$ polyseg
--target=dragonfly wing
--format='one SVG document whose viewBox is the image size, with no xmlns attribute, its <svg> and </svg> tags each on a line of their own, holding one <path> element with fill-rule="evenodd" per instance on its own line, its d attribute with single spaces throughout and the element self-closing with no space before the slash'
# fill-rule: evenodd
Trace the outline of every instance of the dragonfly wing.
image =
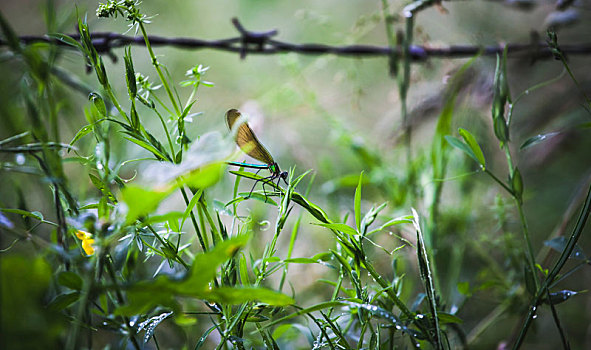
<svg viewBox="0 0 591 350">
<path fill-rule="evenodd" d="M 237 130 L 235 140 L 238 146 L 247 154 L 253 158 L 258 160 L 266 164 L 273 164 L 274 160 L 266 148 L 261 144 L 252 130 L 246 122 L 239 125 Z M 231 109 L 226 114 L 226 120 L 231 131 L 236 121 L 240 118 L 241 114 L 237 109 Z"/>
</svg>

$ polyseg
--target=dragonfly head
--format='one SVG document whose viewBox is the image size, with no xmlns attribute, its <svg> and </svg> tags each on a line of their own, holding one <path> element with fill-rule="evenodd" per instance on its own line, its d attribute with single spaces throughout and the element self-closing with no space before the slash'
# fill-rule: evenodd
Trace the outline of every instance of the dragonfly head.
<svg viewBox="0 0 591 350">
<path fill-rule="evenodd" d="M 282 180 L 283 179 L 287 186 L 288 185 L 289 185 L 287 181 L 288 176 L 288 172 L 286 171 L 284 171 L 279 174 L 279 176 Z"/>
</svg>

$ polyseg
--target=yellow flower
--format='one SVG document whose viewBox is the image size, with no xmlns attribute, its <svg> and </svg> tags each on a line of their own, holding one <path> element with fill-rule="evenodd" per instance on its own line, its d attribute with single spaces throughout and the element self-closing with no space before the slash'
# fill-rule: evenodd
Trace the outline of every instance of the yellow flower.
<svg viewBox="0 0 591 350">
<path fill-rule="evenodd" d="M 86 254 L 89 255 L 93 255 L 95 251 L 94 247 L 91 245 L 94 243 L 94 239 L 86 239 L 82 241 L 82 247 Z"/>
<path fill-rule="evenodd" d="M 75 234 L 76 234 L 77 238 L 81 240 L 82 242 L 82 247 L 85 253 L 90 256 L 94 254 L 95 250 L 93 246 L 95 240 L 91 238 L 93 237 L 91 236 L 93 235 L 88 232 L 81 230 L 77 230 Z"/>
<path fill-rule="evenodd" d="M 76 233 L 77 238 L 81 240 L 87 239 L 91 237 L 92 235 L 88 232 L 81 230 L 77 230 Z"/>
</svg>

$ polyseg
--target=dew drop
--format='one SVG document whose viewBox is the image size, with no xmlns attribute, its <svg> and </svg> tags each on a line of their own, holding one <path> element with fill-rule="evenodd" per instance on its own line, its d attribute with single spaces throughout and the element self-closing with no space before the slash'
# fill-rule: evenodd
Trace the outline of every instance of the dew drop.
<svg viewBox="0 0 591 350">
<path fill-rule="evenodd" d="M 25 157 L 22 153 L 18 153 L 15 158 L 16 163 L 19 165 L 23 165 L 25 162 Z"/>
</svg>

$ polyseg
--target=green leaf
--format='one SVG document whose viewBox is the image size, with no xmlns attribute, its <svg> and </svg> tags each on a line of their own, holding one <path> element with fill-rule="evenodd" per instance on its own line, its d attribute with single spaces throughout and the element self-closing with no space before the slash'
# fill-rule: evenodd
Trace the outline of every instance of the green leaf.
<svg viewBox="0 0 591 350">
<path fill-rule="evenodd" d="M 503 86 L 507 83 L 503 73 L 504 73 L 503 63 L 499 55 L 497 55 L 496 67 L 495 71 L 494 84 L 494 90 L 492 106 L 492 118 L 494 123 L 498 120 L 505 121 L 504 112 L 505 105 L 507 100 L 507 95 Z M 495 127 L 495 133 L 497 131 Z"/>
<path fill-rule="evenodd" d="M 128 290 L 128 304 L 118 307 L 114 312 L 115 315 L 130 316 L 146 313 L 158 306 L 169 308 L 176 312 L 180 312 L 181 310 L 180 304 L 174 299 L 174 295 L 168 286 L 170 282 L 160 277 L 160 278 L 151 283 L 139 282 Z"/>
<path fill-rule="evenodd" d="M 144 343 L 147 343 L 152 336 L 157 326 L 163 321 L 169 317 L 173 314 L 172 310 L 171 312 L 166 312 L 156 316 L 151 317 L 147 320 L 140 323 L 137 330 L 138 333 L 145 328 Z"/>
<path fill-rule="evenodd" d="M 354 204 L 355 221 L 357 230 L 358 232 L 361 231 L 360 224 L 361 226 L 361 189 L 363 178 L 363 172 L 360 173 L 359 178 L 358 184 L 355 191 Z"/>
<path fill-rule="evenodd" d="M 150 214 L 155 211 L 162 200 L 170 194 L 172 189 L 154 190 L 147 189 L 134 185 L 129 185 L 122 190 L 121 193 L 123 202 L 126 204 L 128 209 L 126 219 L 126 223 L 131 223 L 139 218 Z"/>
<path fill-rule="evenodd" d="M 93 92 L 89 94 L 89 100 L 91 100 L 95 109 L 102 117 L 107 117 L 107 111 L 105 103 L 102 97 L 98 94 L 94 92 Z"/>
<path fill-rule="evenodd" d="M 160 141 L 149 132 L 143 128 L 142 129 L 142 133 L 146 138 L 148 142 L 158 150 L 162 154 L 167 157 L 166 159 L 170 161 L 171 160 L 165 150 Z M 135 106 L 133 106 L 133 110 L 135 111 Z M 140 117 L 138 115 L 137 118 L 138 118 Z M 139 119 L 138 120 L 137 122 L 139 123 Z"/>
<path fill-rule="evenodd" d="M 361 232 L 366 233 L 369 226 L 372 225 L 375 220 L 380 212 L 386 207 L 387 203 L 382 203 L 381 205 L 376 208 L 377 207 L 372 206 L 372 207 L 365 215 L 362 219 L 361 222 L 360 227 L 358 231 Z"/>
<path fill-rule="evenodd" d="M 108 220 L 109 214 L 109 204 L 106 196 L 102 196 L 99 201 L 98 206 L 98 215 L 99 219 L 104 220 Z"/>
<path fill-rule="evenodd" d="M 81 277 L 77 274 L 73 272 L 69 271 L 63 271 L 65 272 L 61 272 L 58 276 L 58 283 L 63 286 L 67 287 L 74 290 L 80 291 L 82 288 L 83 282 Z"/>
<path fill-rule="evenodd" d="M 261 176 L 251 172 L 238 170 L 239 171 L 233 170 L 232 170 L 228 172 L 237 176 L 248 178 L 254 180 L 262 180 L 265 178 Z"/>
<path fill-rule="evenodd" d="M 239 258 L 239 271 L 241 283 L 244 286 L 249 286 L 251 283 L 248 274 L 248 270 L 246 258 L 241 254 Z"/>
<path fill-rule="evenodd" d="M 468 131 L 462 128 L 459 128 L 459 132 L 462 137 L 473 153 L 476 158 L 477 162 L 481 165 L 483 169 L 486 167 L 486 162 L 482 151 L 476 140 L 472 134 Z"/>
<path fill-rule="evenodd" d="M 372 234 L 380 231 L 390 226 L 402 224 L 405 224 L 412 223 L 412 215 L 405 215 L 407 216 L 403 216 L 393 219 L 392 219 L 383 224 L 378 228 L 371 231 L 367 234 Z"/>
<path fill-rule="evenodd" d="M 430 266 L 428 253 L 421 227 L 418 214 L 414 208 L 412 209 L 413 217 L 413 223 L 416 229 L 417 241 L 417 255 L 420 274 L 429 304 L 431 316 L 434 320 L 435 333 L 436 337 L 436 342 L 439 348 L 443 348 L 442 344 L 441 333 L 439 322 L 437 306 L 437 299 L 433 274 Z"/>
<path fill-rule="evenodd" d="M 331 254 L 332 253 L 334 257 L 336 257 L 339 262 L 343 268 L 347 271 L 348 275 L 349 273 L 350 275 L 352 270 L 350 265 L 345 258 L 336 252 L 331 250 Z"/>
<path fill-rule="evenodd" d="M 29 217 L 42 221 L 44 220 L 43 214 L 37 211 L 31 212 L 24 210 L 18 209 L 0 208 L 0 211 L 7 213 L 11 213 L 20 215 L 24 217 Z"/>
<path fill-rule="evenodd" d="M 142 221 L 141 226 L 144 227 L 142 226 L 154 225 L 152 224 L 167 222 L 182 219 L 183 217 L 183 213 L 181 212 L 176 211 L 172 211 L 161 215 L 153 215 L 148 218 L 148 219 Z"/>
<path fill-rule="evenodd" d="M 161 152 L 153 146 L 146 142 L 145 141 L 130 137 L 123 137 L 126 139 L 132 142 L 145 149 L 153 154 L 160 160 L 165 160 L 167 159 L 166 155 Z"/>
<path fill-rule="evenodd" d="M 278 339 L 284 336 L 286 337 L 285 341 L 296 340 L 291 338 L 288 339 L 289 335 L 288 334 L 295 330 L 297 330 L 297 328 L 295 328 L 293 324 L 283 324 L 276 327 L 273 331 L 272 336 L 274 339 Z"/>
<path fill-rule="evenodd" d="M 465 153 L 474 160 L 474 161 L 479 162 L 476 156 L 467 144 L 463 142 L 459 139 L 455 137 L 450 135 L 446 135 L 445 138 L 448 143 L 454 147 L 464 152 Z"/>
<path fill-rule="evenodd" d="M 137 112 L 134 101 L 133 100 L 131 105 L 130 112 L 130 123 L 133 129 L 136 130 L 140 130 L 140 122 L 139 115 Z M 152 143 L 152 144 L 156 150 L 157 149 L 160 153 L 162 149 L 160 149 Z"/>
<path fill-rule="evenodd" d="M 291 258 L 283 260 L 283 262 L 288 263 L 292 263 L 309 264 L 318 263 L 318 259 L 308 258 L 300 257 L 302 258 Z"/>
<path fill-rule="evenodd" d="M 204 190 L 200 189 L 193 195 L 193 196 L 190 201 L 186 208 L 182 217 L 181 224 L 181 228 L 183 227 L 186 220 L 190 215 L 191 212 L 199 200 Z"/>
<path fill-rule="evenodd" d="M 291 199 L 297 203 L 309 212 L 313 216 L 318 220 L 324 223 L 330 223 L 328 216 L 321 208 L 314 204 L 310 202 L 304 197 L 297 192 L 293 192 Z"/>
<path fill-rule="evenodd" d="M 314 305 L 304 309 L 299 310 L 291 314 L 281 318 L 276 319 L 264 325 L 261 329 L 266 329 L 280 323 L 283 323 L 288 320 L 296 317 L 301 315 L 305 315 L 310 313 L 328 308 L 332 308 L 343 305 L 343 302 L 337 301 L 331 301 L 329 302 L 325 302 Z"/>
<path fill-rule="evenodd" d="M 360 233 L 353 228 L 345 224 L 339 223 L 318 223 L 320 224 L 315 224 L 317 225 L 325 227 L 334 230 L 353 236 L 359 235 Z"/>
<path fill-rule="evenodd" d="M 503 116 L 498 118 L 495 118 L 493 122 L 494 131 L 495 135 L 499 141 L 503 144 L 509 140 L 509 129 L 506 121 Z"/>
<path fill-rule="evenodd" d="M 439 311 L 438 314 L 439 321 L 443 324 L 448 324 L 452 323 L 457 324 L 462 324 L 463 320 L 456 316 L 451 314 Z"/>
<path fill-rule="evenodd" d="M 518 168 L 516 167 L 514 171 L 513 176 L 511 180 L 512 189 L 514 194 L 518 200 L 519 201 L 521 202 L 523 191 L 523 180 Z"/>
<path fill-rule="evenodd" d="M 112 192 L 111 191 L 103 182 L 103 181 L 96 176 L 92 174 L 88 174 L 91 181 L 96 188 L 100 190 L 102 194 L 110 200 L 116 203 L 116 199 Z"/>
<path fill-rule="evenodd" d="M 208 329 L 200 338 L 195 347 L 195 350 L 201 349 L 200 348 L 204 345 L 205 345 L 207 338 L 212 331 L 218 328 L 218 325 L 216 324 Z"/>
<path fill-rule="evenodd" d="M 94 66 L 96 75 L 99 82 L 102 86 L 106 86 L 108 83 L 108 78 L 104 64 L 103 58 L 97 53 L 95 57 L 96 59 L 96 63 Z"/>
<path fill-rule="evenodd" d="M 58 295 L 49 303 L 47 307 L 52 310 L 58 311 L 62 310 L 66 308 L 77 301 L 80 297 L 80 291 L 75 291 L 73 292 L 65 293 Z"/>
<path fill-rule="evenodd" d="M 540 143 L 545 141 L 558 135 L 562 133 L 560 132 L 549 132 L 551 133 L 539 134 L 528 139 L 520 146 L 520 150 L 522 150 Z"/>
<path fill-rule="evenodd" d="M 79 139 L 93 131 L 93 124 L 89 124 L 81 128 L 76 134 L 72 140 L 69 144 L 71 146 L 73 146 Z M 69 153 L 70 149 L 68 149 L 68 151 Z"/>
<path fill-rule="evenodd" d="M 252 301 L 256 301 L 276 306 L 284 306 L 294 304 L 295 302 L 292 298 L 284 294 L 264 288 L 258 287 L 221 287 L 219 288 L 211 289 L 205 297 L 208 300 L 218 302 L 224 304 L 236 305 Z"/>
<path fill-rule="evenodd" d="M 47 37 L 57 40 L 75 48 L 77 48 L 80 52 L 84 53 L 84 49 L 80 43 L 73 38 L 65 34 L 59 33 L 51 33 L 46 35 L 49 36 Z"/>
<path fill-rule="evenodd" d="M 218 294 L 212 294 L 209 284 L 213 280 L 220 265 L 226 261 L 248 242 L 249 236 L 243 235 L 221 242 L 208 252 L 195 256 L 191 268 L 187 273 L 184 278 L 180 280 L 161 275 L 155 279 L 138 282 L 127 289 L 128 304 L 115 309 L 115 314 L 129 316 L 147 312 L 158 305 L 170 308 L 174 311 L 180 311 L 180 306 L 174 297 L 179 296 L 192 297 L 200 299 L 213 301 L 217 298 L 223 299 L 227 294 L 230 301 L 233 293 L 222 291 Z"/>
<path fill-rule="evenodd" d="M 213 185 L 219 181 L 223 173 L 223 169 L 226 165 L 222 162 L 217 162 L 199 167 L 186 173 L 180 180 L 181 183 L 187 185 L 192 188 L 199 189 L 203 189 L 209 187 Z"/>
<path fill-rule="evenodd" d="M 124 53 L 125 69 L 125 73 L 128 91 L 129 96 L 131 100 L 135 99 L 137 92 L 136 78 L 131 54 L 131 46 L 126 46 Z"/>
<path fill-rule="evenodd" d="M 332 253 L 328 252 L 322 252 L 317 254 L 312 257 L 315 261 L 328 261 L 332 259 Z"/>
</svg>

